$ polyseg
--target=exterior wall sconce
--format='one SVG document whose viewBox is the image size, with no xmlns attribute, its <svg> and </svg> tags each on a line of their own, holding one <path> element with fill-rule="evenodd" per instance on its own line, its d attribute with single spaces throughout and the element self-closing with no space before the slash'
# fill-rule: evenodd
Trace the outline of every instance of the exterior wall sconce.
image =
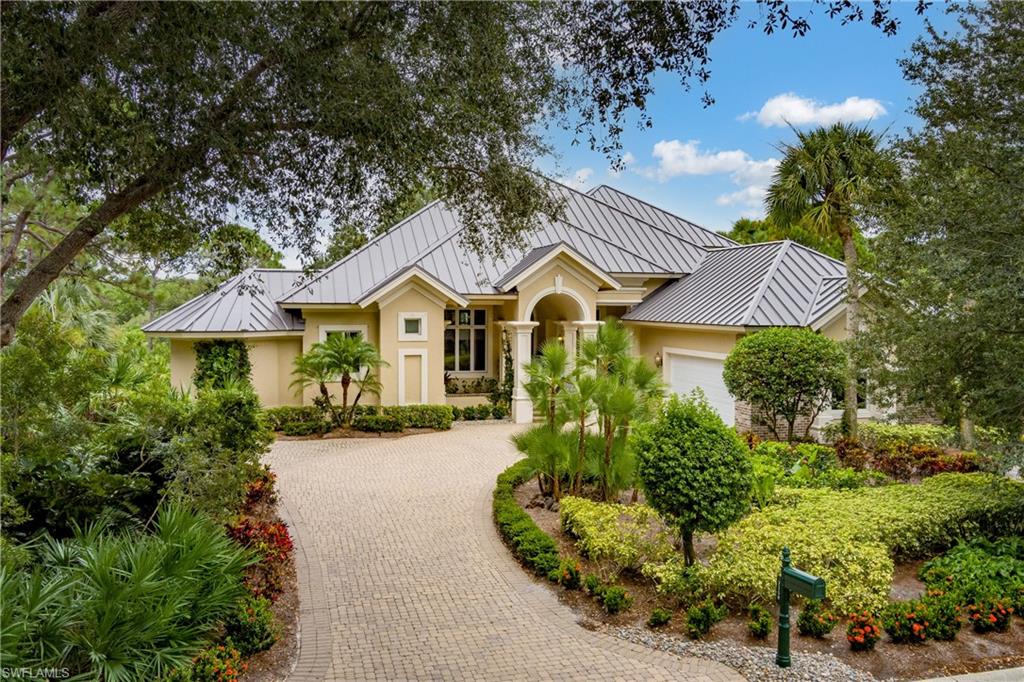
<svg viewBox="0 0 1024 682">
<path fill-rule="evenodd" d="M 657 368 L 662 368 L 663 364 L 663 360 L 660 351 L 655 353 L 654 359 L 654 363 Z"/>
</svg>

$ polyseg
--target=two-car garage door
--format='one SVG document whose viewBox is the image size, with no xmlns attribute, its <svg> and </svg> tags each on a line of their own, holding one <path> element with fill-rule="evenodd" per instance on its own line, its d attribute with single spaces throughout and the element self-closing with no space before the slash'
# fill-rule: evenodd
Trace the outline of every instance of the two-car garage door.
<svg viewBox="0 0 1024 682">
<path fill-rule="evenodd" d="M 668 367 L 668 379 L 671 390 L 680 395 L 690 394 L 696 387 L 702 389 L 708 401 L 718 412 L 727 425 L 733 425 L 735 421 L 735 403 L 725 386 L 722 374 L 724 360 L 711 357 L 703 357 L 675 352 L 665 351 L 664 360 Z"/>
</svg>

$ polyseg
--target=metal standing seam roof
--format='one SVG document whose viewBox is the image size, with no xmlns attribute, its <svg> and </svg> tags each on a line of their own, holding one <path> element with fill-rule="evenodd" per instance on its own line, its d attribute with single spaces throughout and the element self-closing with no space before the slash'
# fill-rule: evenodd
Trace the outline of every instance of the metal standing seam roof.
<svg viewBox="0 0 1024 682">
<path fill-rule="evenodd" d="M 588 191 L 588 195 L 661 228 L 674 233 L 700 246 L 712 248 L 735 246 L 737 242 L 717 232 L 703 227 L 610 186 L 600 185 Z"/>
<path fill-rule="evenodd" d="M 294 285 L 296 278 L 301 275 L 301 270 L 248 269 L 225 282 L 213 291 L 200 295 L 142 327 L 145 332 L 160 333 L 287 332 L 304 330 L 303 319 L 279 307 L 276 300 Z"/>
<path fill-rule="evenodd" d="M 835 298 L 833 280 L 846 277 L 841 263 L 793 242 L 783 241 L 713 249 L 696 272 L 662 288 L 623 316 L 624 320 L 724 326 L 801 326 L 815 319 L 814 308 L 826 306 L 820 292 L 826 291 L 825 299 L 841 302 L 842 296 Z M 827 280 L 829 287 L 821 285 Z"/>
</svg>

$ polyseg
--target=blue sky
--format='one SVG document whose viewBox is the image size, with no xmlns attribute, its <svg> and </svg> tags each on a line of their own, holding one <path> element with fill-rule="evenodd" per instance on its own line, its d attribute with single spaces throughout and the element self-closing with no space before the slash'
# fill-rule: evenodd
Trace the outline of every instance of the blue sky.
<svg viewBox="0 0 1024 682">
<path fill-rule="evenodd" d="M 894 3 L 892 10 L 902 21 L 898 35 L 888 38 L 868 22 L 844 26 L 824 15 L 823 7 L 815 6 L 811 32 L 799 39 L 786 32 L 769 36 L 746 26 L 746 19 L 758 12 L 756 5 L 745 5 L 742 19 L 715 39 L 711 47 L 711 80 L 707 86 L 717 103 L 703 109 L 699 87 L 686 93 L 671 74 L 658 76 L 655 94 L 647 106 L 655 126 L 642 130 L 631 124 L 623 133 L 623 147 L 630 164 L 617 177 L 610 172 L 608 160 L 582 145 L 573 147 L 571 132 L 551 131 L 549 138 L 559 157 L 539 160 L 538 165 L 543 171 L 584 188 L 608 183 L 710 228 L 726 231 L 737 218 L 763 216 L 762 195 L 779 154 L 776 144 L 793 136 L 783 119 L 808 127 L 837 120 L 859 122 L 895 133 L 916 125 L 915 117 L 908 111 L 918 89 L 904 80 L 897 60 L 908 54 L 912 42 L 923 33 L 924 18 L 916 16 L 913 3 Z M 925 14 L 938 28 L 950 30 L 956 26 L 937 2 Z"/>
</svg>

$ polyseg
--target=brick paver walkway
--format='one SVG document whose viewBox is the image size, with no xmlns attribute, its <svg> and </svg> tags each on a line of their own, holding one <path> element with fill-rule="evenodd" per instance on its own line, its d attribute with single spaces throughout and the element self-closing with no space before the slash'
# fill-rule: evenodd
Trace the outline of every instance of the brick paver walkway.
<svg viewBox="0 0 1024 682">
<path fill-rule="evenodd" d="M 733 670 L 717 663 L 654 651 L 581 628 L 572 612 L 547 587 L 532 580 L 511 557 L 494 530 L 489 500 L 497 474 L 519 457 L 507 440 L 517 427 L 505 424 L 457 424 L 453 431 L 394 439 L 291 441 L 276 443 L 267 459 L 277 474 L 283 512 L 296 540 L 301 602 L 299 656 L 291 680 L 465 679 L 480 680 L 686 680 L 721 682 L 744 679 Z"/>
</svg>

